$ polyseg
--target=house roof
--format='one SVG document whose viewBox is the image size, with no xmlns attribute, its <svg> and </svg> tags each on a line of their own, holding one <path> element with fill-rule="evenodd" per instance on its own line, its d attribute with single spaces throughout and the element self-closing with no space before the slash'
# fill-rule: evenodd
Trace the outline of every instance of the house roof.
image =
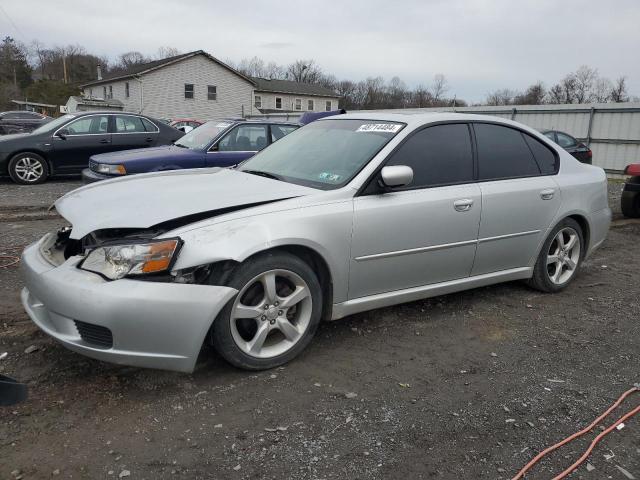
<svg viewBox="0 0 640 480">
<path fill-rule="evenodd" d="M 110 99 L 86 98 L 79 96 L 72 96 L 73 99 L 79 104 L 91 106 L 108 107 L 118 107 L 123 108 L 123 103 L 116 99 Z"/>
<path fill-rule="evenodd" d="M 303 83 L 287 80 L 268 79 L 256 77 L 252 77 L 252 79 L 256 85 L 256 91 L 279 93 L 283 93 L 303 95 L 318 96 L 337 98 L 337 94 L 331 90 L 320 85 L 307 83 Z"/>
<path fill-rule="evenodd" d="M 134 65 L 125 71 L 121 71 L 113 74 L 106 74 L 101 80 L 97 80 L 80 85 L 83 87 L 97 85 L 123 79 L 134 77 L 163 67 L 198 55 L 203 55 L 209 59 L 232 72 L 248 82 L 255 85 L 254 81 L 206 52 L 202 50 L 195 51 L 141 64 Z"/>
</svg>

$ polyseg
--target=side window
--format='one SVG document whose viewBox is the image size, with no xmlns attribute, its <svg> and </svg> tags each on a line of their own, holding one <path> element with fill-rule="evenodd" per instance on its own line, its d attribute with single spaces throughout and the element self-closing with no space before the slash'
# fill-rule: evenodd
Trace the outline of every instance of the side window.
<svg viewBox="0 0 640 480">
<path fill-rule="evenodd" d="M 267 145 L 267 129 L 266 125 L 254 124 L 244 124 L 236 127 L 229 132 L 223 139 L 218 142 L 218 151 L 259 151 Z"/>
<path fill-rule="evenodd" d="M 414 174 L 414 179 L 409 188 L 425 187 L 469 182 L 473 182 L 474 171 L 473 166 L 473 158 L 469 128 L 467 124 L 447 124 L 429 127 L 415 133 L 392 155 L 386 165 L 406 165 L 412 167 Z"/>
<path fill-rule="evenodd" d="M 553 131 L 548 131 L 543 134 L 548 138 L 555 143 L 556 143 L 555 134 L 555 132 Z"/>
<path fill-rule="evenodd" d="M 515 129 L 493 124 L 474 123 L 478 153 L 479 171 L 479 180 L 487 180 L 513 178 L 540 175 L 540 170 L 521 132 Z"/>
<path fill-rule="evenodd" d="M 108 133 L 108 117 L 106 116 L 93 115 L 91 116 L 83 117 L 70 123 L 64 127 L 68 130 L 70 135 L 97 134 Z"/>
<path fill-rule="evenodd" d="M 146 130 L 140 117 L 128 116 L 124 116 L 118 115 L 115 119 L 115 131 L 118 133 L 134 133 L 145 132 Z"/>
<path fill-rule="evenodd" d="M 531 136 L 523 133 L 526 142 L 534 156 L 535 159 L 543 175 L 553 175 L 557 173 L 557 157 L 555 152 L 538 140 Z"/>
<path fill-rule="evenodd" d="M 557 143 L 562 147 L 565 148 L 569 148 L 574 147 L 577 145 L 577 141 L 572 137 L 568 135 L 559 132 L 556 133 L 558 141 Z"/>
<path fill-rule="evenodd" d="M 149 132 L 158 132 L 159 130 L 157 126 L 156 126 L 151 122 L 145 118 L 140 117 L 146 131 Z"/>
<path fill-rule="evenodd" d="M 298 128 L 294 126 L 290 125 L 271 125 L 271 141 L 272 143 L 292 132 Z"/>
</svg>

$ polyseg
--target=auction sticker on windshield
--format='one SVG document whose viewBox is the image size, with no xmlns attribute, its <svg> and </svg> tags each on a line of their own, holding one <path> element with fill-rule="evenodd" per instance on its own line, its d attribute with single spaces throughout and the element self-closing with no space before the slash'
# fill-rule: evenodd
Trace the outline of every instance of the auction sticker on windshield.
<svg viewBox="0 0 640 480">
<path fill-rule="evenodd" d="M 384 123 L 378 123 L 374 124 L 364 124 L 359 127 L 355 132 L 382 132 L 395 133 L 399 131 L 402 126 L 398 124 Z"/>
</svg>

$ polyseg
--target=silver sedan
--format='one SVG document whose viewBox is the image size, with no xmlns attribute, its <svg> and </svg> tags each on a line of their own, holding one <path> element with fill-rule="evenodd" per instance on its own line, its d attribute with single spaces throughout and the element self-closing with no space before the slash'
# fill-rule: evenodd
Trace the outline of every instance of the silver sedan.
<svg viewBox="0 0 640 480">
<path fill-rule="evenodd" d="M 230 364 L 247 369 L 268 369 L 291 360 L 309 344 L 321 320 L 333 320 L 362 311 L 506 281 L 523 280 L 543 292 L 559 292 L 572 281 L 584 260 L 604 241 L 610 223 L 605 174 L 601 168 L 582 164 L 538 132 L 515 122 L 492 117 L 446 113 L 367 113 L 325 118 L 301 128 L 234 169 L 189 170 L 138 175 L 85 186 L 59 199 L 54 206 L 71 226 L 49 234 L 25 250 L 22 261 L 26 286 L 22 293 L 23 305 L 35 324 L 70 349 L 101 360 L 137 366 L 192 371 L 203 343 L 209 341 Z"/>
</svg>

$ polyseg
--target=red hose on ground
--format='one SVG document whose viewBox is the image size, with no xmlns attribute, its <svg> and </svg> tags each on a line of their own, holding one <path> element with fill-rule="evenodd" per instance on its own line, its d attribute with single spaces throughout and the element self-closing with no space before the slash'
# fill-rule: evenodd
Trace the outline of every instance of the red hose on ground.
<svg viewBox="0 0 640 480">
<path fill-rule="evenodd" d="M 588 426 L 541 452 L 522 468 L 512 480 L 517 480 L 523 478 L 526 472 L 534 466 L 538 461 L 551 452 L 579 437 L 587 433 L 621 404 L 624 399 L 632 393 L 640 391 L 639 387 L 633 387 L 620 396 L 604 413 L 597 418 Z M 627 419 L 640 412 L 640 405 L 634 409 L 621 417 L 609 427 L 599 434 L 594 440 L 579 460 L 553 479 L 554 480 L 559 480 L 565 477 L 586 460 L 595 446 L 602 438 L 613 430 L 619 424 L 623 422 Z"/>
</svg>

